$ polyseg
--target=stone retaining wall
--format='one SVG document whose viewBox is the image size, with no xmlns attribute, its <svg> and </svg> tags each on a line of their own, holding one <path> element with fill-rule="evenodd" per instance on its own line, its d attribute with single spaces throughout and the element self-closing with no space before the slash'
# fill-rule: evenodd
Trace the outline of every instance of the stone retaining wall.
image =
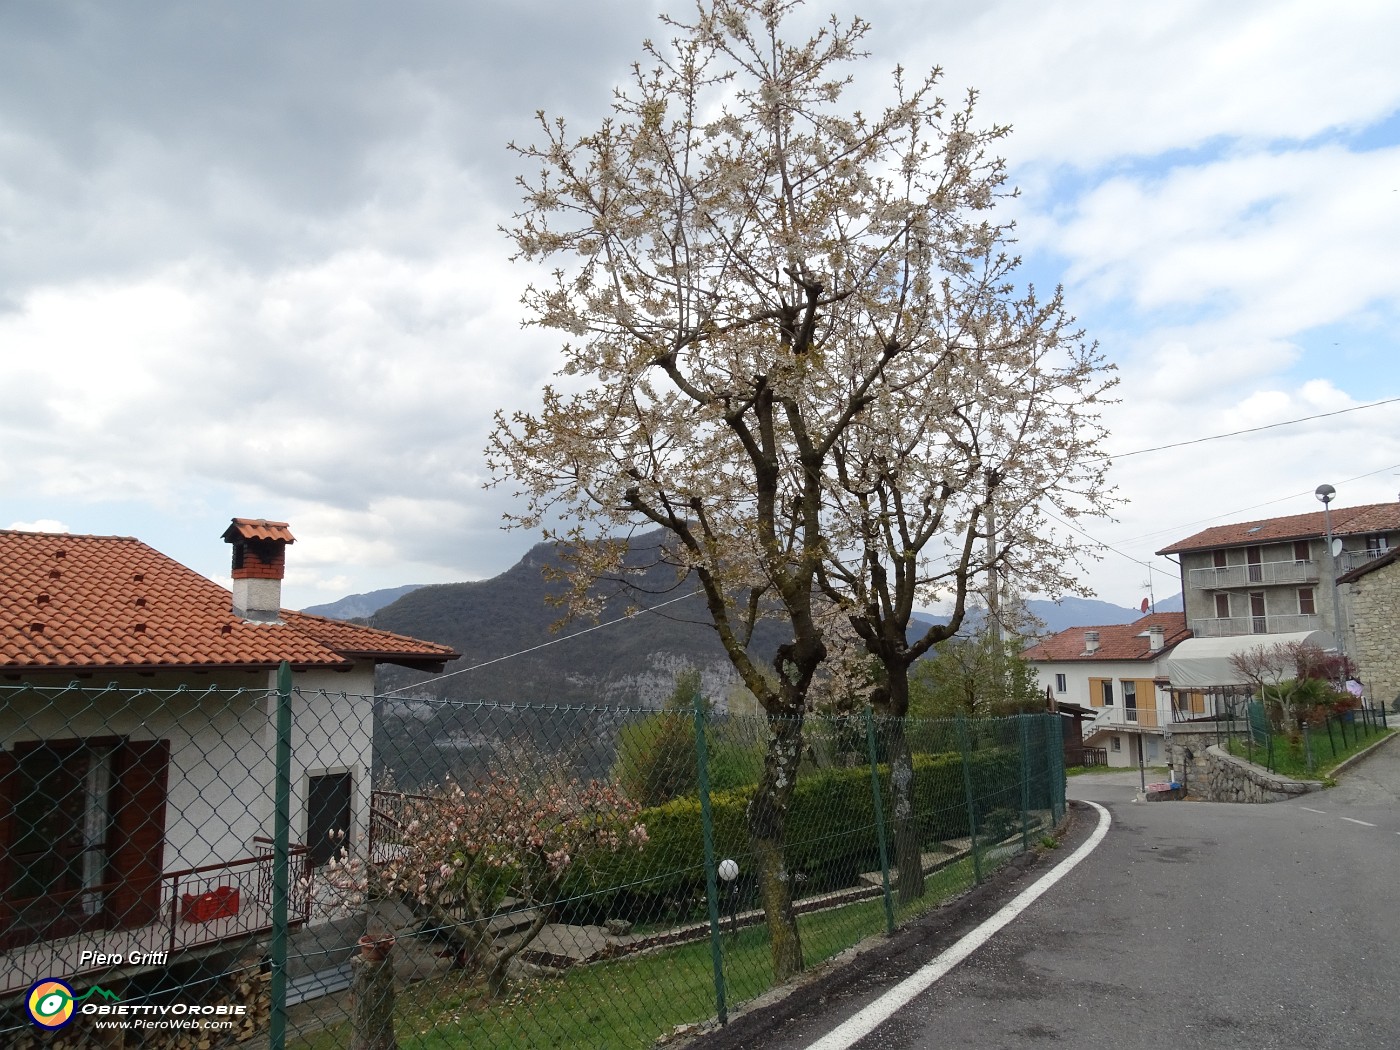
<svg viewBox="0 0 1400 1050">
<path fill-rule="evenodd" d="M 1205 749 L 1205 777 L 1190 783 L 1190 791 L 1193 796 L 1209 801 L 1247 803 L 1264 803 L 1278 801 L 1321 789 L 1324 785 L 1315 781 L 1299 781 L 1277 775 L 1229 754 L 1222 748 L 1213 744 Z"/>
<path fill-rule="evenodd" d="M 1189 793 L 1199 797 L 1203 795 L 1210 776 L 1210 767 L 1206 752 L 1228 733 L 1231 724 L 1223 720 L 1218 723 L 1176 723 L 1164 727 L 1164 740 L 1167 764 L 1176 774 L 1177 780 L 1185 785 Z M 1237 732 L 1243 729 L 1243 722 L 1237 721 L 1233 725 Z"/>
</svg>

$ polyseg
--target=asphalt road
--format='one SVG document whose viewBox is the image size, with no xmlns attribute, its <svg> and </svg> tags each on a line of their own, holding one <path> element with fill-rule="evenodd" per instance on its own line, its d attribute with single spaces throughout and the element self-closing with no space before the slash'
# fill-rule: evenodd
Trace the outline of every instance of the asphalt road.
<svg viewBox="0 0 1400 1050">
<path fill-rule="evenodd" d="M 1392 1048 L 1400 1046 L 1400 745 L 1392 741 L 1326 792 L 1272 805 L 1134 802 L 1137 773 L 1074 778 L 1070 796 L 1102 803 L 1112 815 L 1113 826 L 1098 848 L 1006 928 L 854 1046 L 868 1048 L 1028 1048 L 1073 1042 L 1111 1048 Z M 775 1006 L 753 1011 L 699 1042 L 702 1050 L 803 1050 L 957 940 L 1082 841 L 1099 820 L 1093 809 L 1077 806 L 1070 841 L 1030 869 L 1016 871 L 861 957 L 855 965 L 800 990 Z"/>
</svg>

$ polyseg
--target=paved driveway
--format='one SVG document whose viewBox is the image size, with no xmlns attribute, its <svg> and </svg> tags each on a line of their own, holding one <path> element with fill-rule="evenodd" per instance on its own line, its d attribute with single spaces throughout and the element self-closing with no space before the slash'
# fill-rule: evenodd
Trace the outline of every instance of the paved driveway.
<svg viewBox="0 0 1400 1050">
<path fill-rule="evenodd" d="M 914 1048 L 1024 1048 L 1073 1043 L 1136 1050 L 1155 1048 L 1391 1048 L 1400 1044 L 1400 829 L 1400 745 L 1393 742 L 1342 778 L 1339 788 L 1272 805 L 1135 802 L 1137 772 L 1075 777 L 1070 794 L 1103 802 L 1115 823 L 1101 846 L 994 938 L 855 1045 L 863 1050 Z M 780 1008 L 738 1022 L 700 1047 L 751 1047 L 766 1050 L 803 1050 L 945 947 L 956 932 L 932 925 L 925 934 L 916 928 L 858 971 L 797 994 Z M 1080 808 L 1080 836 L 1095 821 L 1094 812 Z"/>
</svg>

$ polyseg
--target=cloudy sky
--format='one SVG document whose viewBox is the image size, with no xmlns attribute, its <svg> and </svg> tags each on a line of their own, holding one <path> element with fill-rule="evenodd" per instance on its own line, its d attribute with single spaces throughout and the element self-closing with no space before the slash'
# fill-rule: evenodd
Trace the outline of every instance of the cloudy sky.
<svg viewBox="0 0 1400 1050">
<path fill-rule="evenodd" d="M 482 453 L 493 410 L 527 406 L 555 366 L 555 339 L 520 327 L 519 292 L 529 277 L 497 230 L 517 204 L 509 139 L 530 139 L 536 109 L 592 127 L 668 0 L 413 0 L 207 4 L 16 0 L 0 13 L 0 526 L 136 536 L 215 579 L 228 571 L 221 533 L 232 515 L 289 520 L 296 535 L 284 601 L 295 608 L 381 587 L 488 577 L 509 568 L 536 537 L 499 530 L 506 494 L 483 490 Z M 858 12 L 874 24 L 864 77 L 941 64 L 948 98 L 978 87 L 983 118 L 1015 126 L 1004 148 L 1022 195 L 1014 204 L 1027 281 L 1064 284 L 1071 308 L 1121 372 L 1121 402 L 1109 413 L 1122 510 L 1086 531 L 1112 547 L 1085 577 L 1100 598 L 1131 606 L 1145 596 L 1149 562 L 1158 598 L 1177 591 L 1173 566 L 1151 552 L 1212 523 L 1311 511 L 1317 484 L 1334 484 L 1339 506 L 1396 499 L 1400 489 L 1400 402 L 1165 451 L 1141 450 L 1400 398 L 1400 6 L 1388 0 L 1121 3 L 1116 0 L 814 1 L 813 11 Z"/>
</svg>

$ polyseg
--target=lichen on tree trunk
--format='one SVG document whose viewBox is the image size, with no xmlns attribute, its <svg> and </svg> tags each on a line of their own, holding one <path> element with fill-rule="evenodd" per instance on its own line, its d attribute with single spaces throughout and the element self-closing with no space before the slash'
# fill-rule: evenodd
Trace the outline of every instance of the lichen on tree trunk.
<svg viewBox="0 0 1400 1050">
<path fill-rule="evenodd" d="M 914 810 L 914 775 L 912 754 L 905 729 L 904 717 L 888 720 L 888 751 L 891 779 L 892 817 L 897 873 L 897 895 L 900 903 L 907 903 L 924 895 L 925 885 L 919 827 Z"/>
<path fill-rule="evenodd" d="M 803 970 L 802 948 L 792 898 L 792 881 L 786 865 L 784 847 L 786 822 L 796 782 L 802 737 L 802 720 L 799 714 L 782 716 L 770 715 L 768 721 L 770 736 L 763 774 L 748 810 L 749 837 L 757 868 L 759 890 L 768 926 L 775 982 L 781 982 Z"/>
</svg>

